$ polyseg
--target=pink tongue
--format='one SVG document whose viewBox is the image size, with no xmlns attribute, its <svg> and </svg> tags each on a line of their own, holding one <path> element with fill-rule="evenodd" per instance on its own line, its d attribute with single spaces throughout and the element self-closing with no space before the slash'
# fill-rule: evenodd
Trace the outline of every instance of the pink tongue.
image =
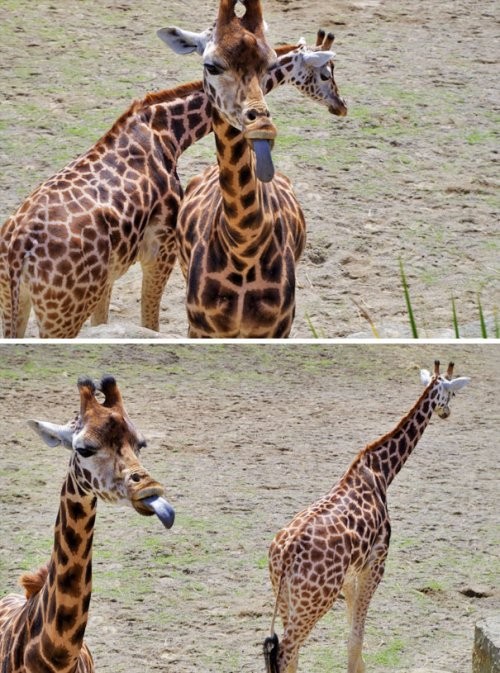
<svg viewBox="0 0 500 673">
<path fill-rule="evenodd" d="M 270 141 L 262 139 L 255 139 L 252 141 L 256 159 L 256 174 L 258 179 L 263 182 L 270 182 L 275 174 L 271 153 L 271 146 Z"/>
</svg>

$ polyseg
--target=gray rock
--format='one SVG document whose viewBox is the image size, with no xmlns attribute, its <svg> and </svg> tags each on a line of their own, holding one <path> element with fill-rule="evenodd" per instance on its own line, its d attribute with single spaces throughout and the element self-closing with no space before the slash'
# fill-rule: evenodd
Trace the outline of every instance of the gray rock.
<svg viewBox="0 0 500 673">
<path fill-rule="evenodd" d="M 477 623 L 475 628 L 474 645 L 472 661 L 472 669 L 473 673 L 500 673 L 500 616 L 493 616 L 482 620 Z"/>
</svg>

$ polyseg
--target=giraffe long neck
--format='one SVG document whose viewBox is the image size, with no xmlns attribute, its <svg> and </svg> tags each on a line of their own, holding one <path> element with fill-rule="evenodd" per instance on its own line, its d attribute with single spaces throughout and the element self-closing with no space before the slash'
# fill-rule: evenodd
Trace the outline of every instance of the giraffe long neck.
<svg viewBox="0 0 500 673">
<path fill-rule="evenodd" d="M 411 410 L 404 416 L 395 428 L 372 444 L 367 446 L 360 454 L 360 459 L 376 474 L 380 474 L 387 487 L 402 468 L 423 434 L 431 418 L 437 403 L 438 393 L 436 381 L 432 381 L 426 388 Z"/>
<path fill-rule="evenodd" d="M 30 613 L 33 617 L 30 626 L 31 633 L 25 657 L 26 661 L 38 662 L 38 666 L 34 666 L 28 670 L 41 670 L 40 662 L 47 661 L 52 665 L 42 669 L 63 673 L 70 673 L 75 670 L 75 666 L 82 649 L 84 635 L 87 623 L 91 591 L 92 561 L 92 544 L 96 510 L 96 497 L 82 491 L 73 474 L 69 472 L 62 487 L 59 510 L 55 526 L 54 545 L 49 566 L 48 577 L 40 592 L 31 598 Z"/>
<path fill-rule="evenodd" d="M 177 87 L 172 90 L 149 94 L 142 102 L 143 108 L 140 114 L 155 133 L 156 141 L 166 157 L 176 162 L 181 154 L 193 144 L 208 134 L 212 131 L 211 105 L 203 89 L 202 81 L 197 81 Z"/>
<path fill-rule="evenodd" d="M 251 263 L 261 245 L 272 232 L 271 219 L 265 217 L 267 198 L 265 190 L 255 174 L 255 161 L 252 149 L 242 133 L 223 120 L 214 109 L 213 114 L 213 126 L 216 139 L 217 157 L 219 168 L 219 181 L 222 197 L 223 218 L 221 218 L 219 234 L 222 242 L 231 253 L 233 259 L 237 258 L 244 263 Z"/>
</svg>

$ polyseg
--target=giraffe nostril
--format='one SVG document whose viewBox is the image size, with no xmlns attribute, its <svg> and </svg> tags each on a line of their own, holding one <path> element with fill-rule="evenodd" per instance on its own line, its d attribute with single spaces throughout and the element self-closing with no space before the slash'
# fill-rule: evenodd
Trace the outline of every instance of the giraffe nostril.
<svg viewBox="0 0 500 673">
<path fill-rule="evenodd" d="M 136 483 L 140 482 L 141 478 L 139 474 L 135 473 L 133 474 L 132 474 L 130 478 L 131 480 L 132 481 Z"/>
<path fill-rule="evenodd" d="M 257 113 L 255 110 L 251 109 L 246 112 L 246 117 L 247 121 L 252 122 L 256 120 L 257 118 Z"/>
</svg>

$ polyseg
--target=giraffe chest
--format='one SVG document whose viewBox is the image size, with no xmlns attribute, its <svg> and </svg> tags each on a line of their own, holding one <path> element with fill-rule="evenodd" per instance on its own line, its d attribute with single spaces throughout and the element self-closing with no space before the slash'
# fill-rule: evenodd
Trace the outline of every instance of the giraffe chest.
<svg viewBox="0 0 500 673">
<path fill-rule="evenodd" d="M 192 251 L 187 272 L 187 308 L 192 336 L 260 338 L 288 336 L 293 318 L 295 303 L 295 268 L 293 251 L 288 247 L 284 251 L 271 244 L 266 251 L 265 259 L 255 259 L 250 263 L 244 264 L 224 251 L 221 245 L 213 242 L 199 241 Z"/>
</svg>

